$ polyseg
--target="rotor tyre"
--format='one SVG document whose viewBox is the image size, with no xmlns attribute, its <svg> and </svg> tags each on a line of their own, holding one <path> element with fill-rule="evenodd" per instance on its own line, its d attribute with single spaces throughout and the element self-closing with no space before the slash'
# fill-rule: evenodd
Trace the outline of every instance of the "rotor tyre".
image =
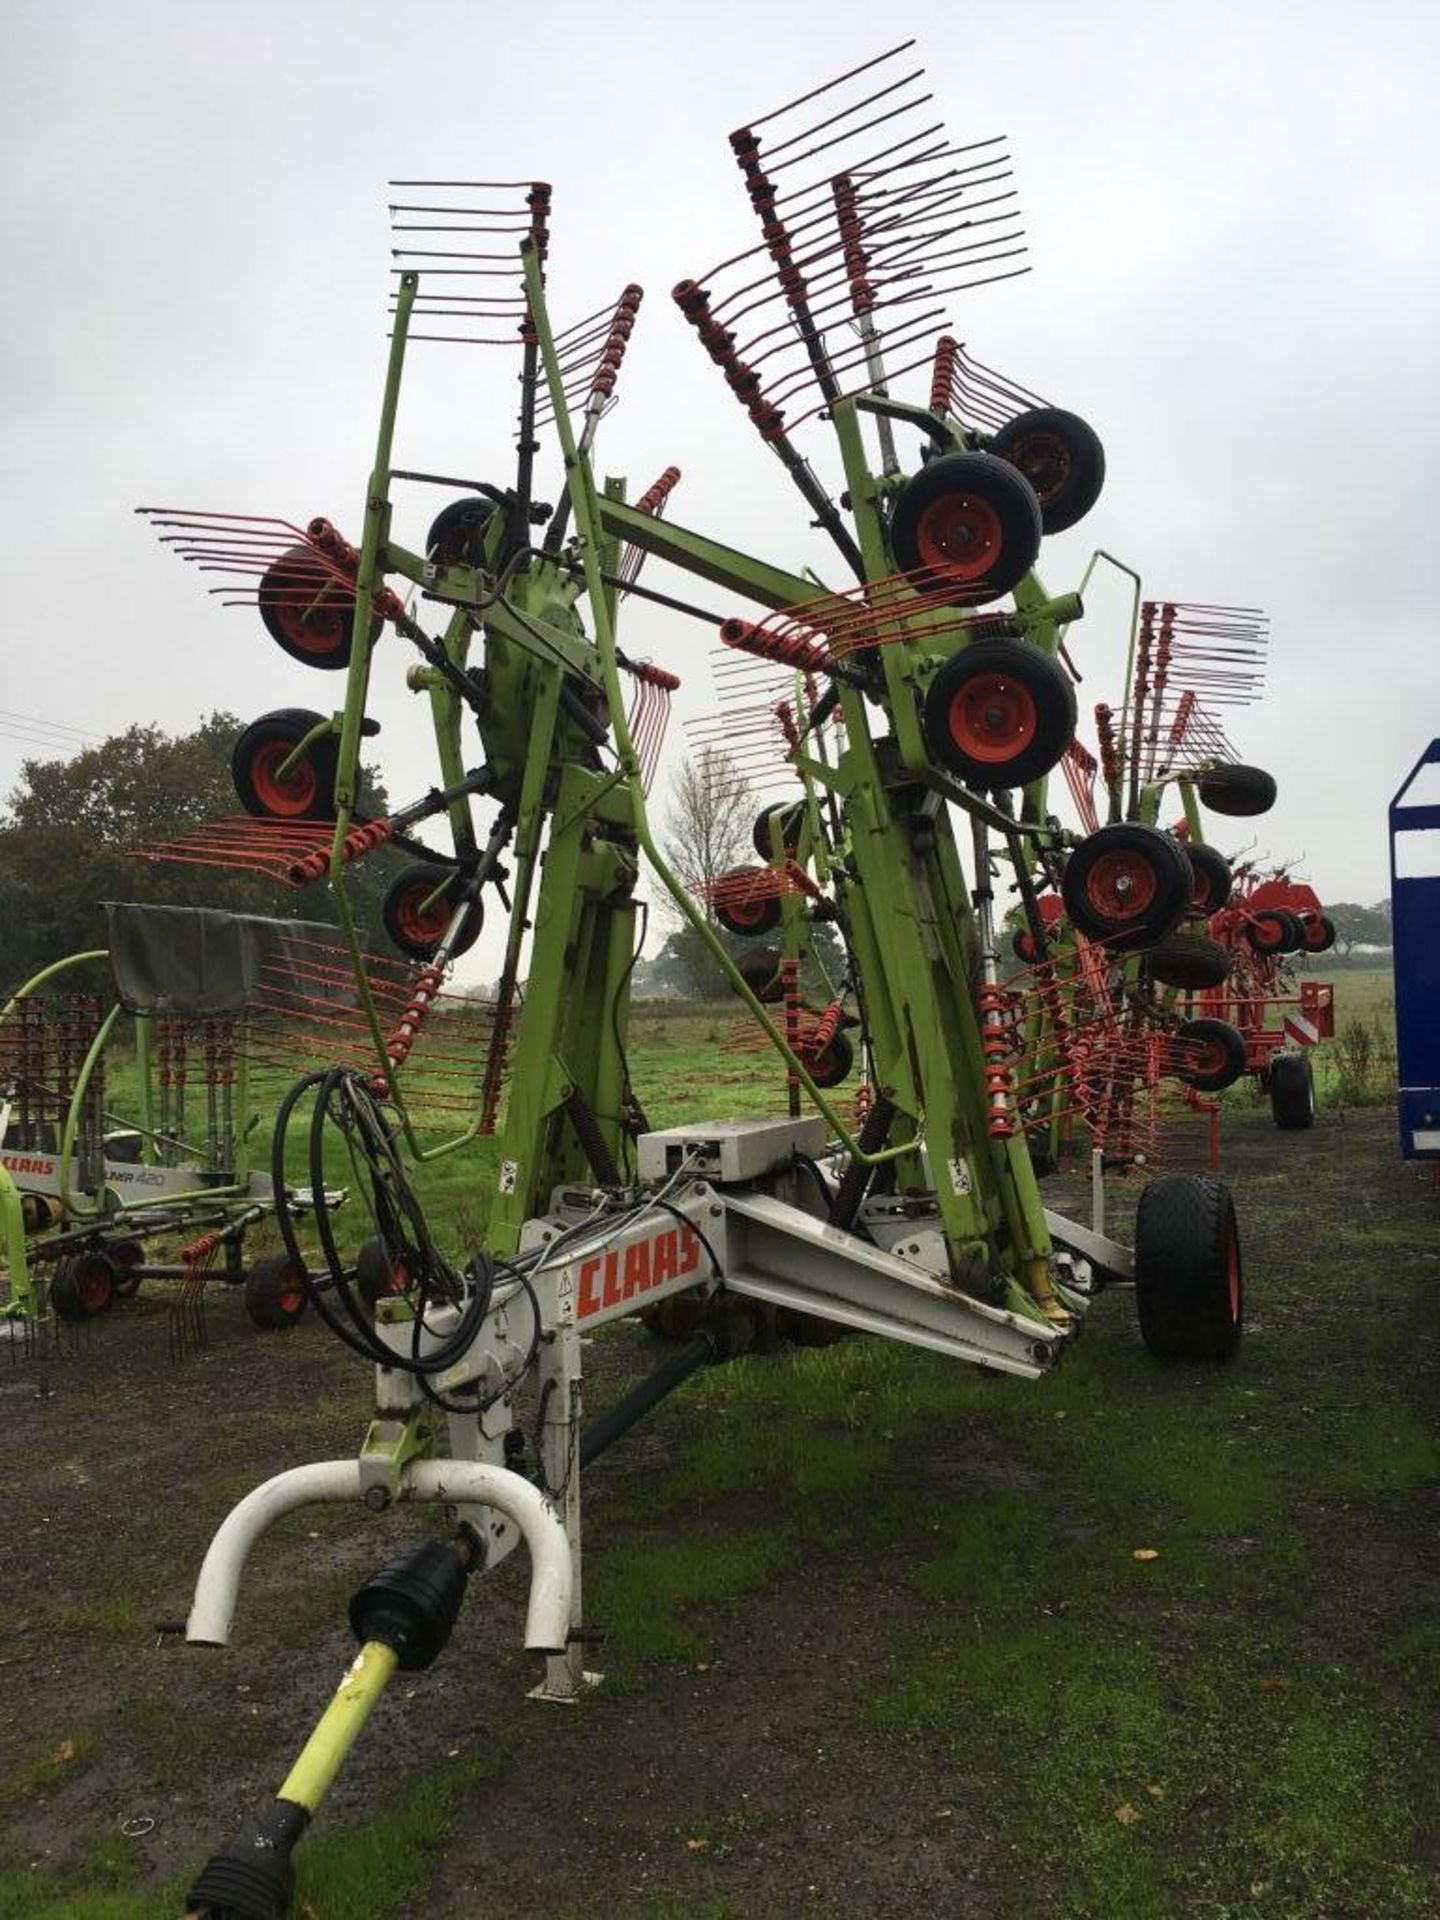
<svg viewBox="0 0 1440 1920">
<path fill-rule="evenodd" d="M 336 576 L 316 549 L 302 543 L 288 550 L 263 575 L 257 595 L 262 621 L 273 639 L 288 655 L 310 666 L 328 671 L 348 668 L 352 649 L 353 624 L 356 600 L 353 585 Z M 384 623 L 376 616 L 372 621 L 370 639 L 376 639 Z"/>
<path fill-rule="evenodd" d="M 1057 764 L 1074 737 L 1077 713 L 1075 687 L 1065 669 L 1051 656 L 1023 642 L 994 640 L 977 642 L 951 655 L 934 674 L 924 699 L 923 727 L 933 760 L 969 785 L 987 790 L 1022 787 L 1048 773 Z"/>
<path fill-rule="evenodd" d="M 381 1299 L 404 1294 L 409 1287 L 409 1273 L 403 1261 L 393 1260 L 380 1237 L 372 1237 L 362 1244 L 356 1256 L 355 1275 L 358 1290 L 372 1310 Z"/>
<path fill-rule="evenodd" d="M 771 838 L 772 825 L 778 825 L 783 852 L 792 857 L 797 850 L 805 822 L 805 809 L 803 803 L 775 803 L 766 807 L 757 815 L 752 832 L 752 842 L 760 859 L 768 864 L 774 859 Z"/>
<path fill-rule="evenodd" d="M 80 1324 L 110 1309 L 115 1295 L 115 1266 L 105 1253 L 92 1250 L 66 1256 L 57 1262 L 50 1286 L 50 1302 L 58 1317 L 72 1324 Z"/>
<path fill-rule="evenodd" d="M 1211 1093 L 1223 1091 L 1243 1077 L 1247 1069 L 1247 1050 L 1244 1036 L 1232 1024 L 1216 1018 L 1204 1017 L 1182 1023 L 1175 1037 L 1184 1049 L 1186 1063 L 1176 1069 L 1176 1077 L 1184 1084 L 1200 1092 Z"/>
<path fill-rule="evenodd" d="M 292 1325 L 302 1317 L 307 1303 L 305 1282 L 299 1270 L 286 1254 L 264 1257 L 253 1264 L 245 1280 L 244 1301 L 246 1311 L 253 1325 L 260 1330 L 277 1330 Z"/>
<path fill-rule="evenodd" d="M 388 937 L 403 955 L 423 962 L 433 958 L 453 918 L 462 883 L 454 870 L 418 861 L 404 868 L 390 885 L 382 901 L 381 918 Z M 469 950 L 479 937 L 483 926 L 482 902 L 474 901 L 465 925 L 449 954 L 454 958 Z"/>
<path fill-rule="evenodd" d="M 145 1263 L 145 1249 L 139 1240 L 129 1239 L 107 1244 L 104 1250 L 114 1269 L 114 1293 L 116 1298 L 123 1299 L 133 1298 L 139 1289 L 142 1279 L 138 1271 Z"/>
<path fill-rule="evenodd" d="M 1273 776 L 1259 768 L 1236 763 L 1218 765 L 1203 772 L 1195 785 L 1200 802 L 1212 811 L 1235 817 L 1252 817 L 1268 812 L 1275 802 L 1277 789 Z"/>
<path fill-rule="evenodd" d="M 840 1085 L 850 1075 L 854 1065 L 854 1048 L 847 1035 L 838 1031 L 821 1052 L 805 1061 L 810 1077 L 819 1088 L 826 1089 Z"/>
<path fill-rule="evenodd" d="M 1156 1357 L 1186 1361 L 1224 1362 L 1234 1357 L 1243 1329 L 1243 1281 L 1238 1231 L 1232 1198 L 1224 1184 L 1210 1177 L 1179 1174 L 1155 1178 L 1142 1192 L 1136 1217 L 1134 1261 L 1136 1303 L 1142 1339 Z"/>
<path fill-rule="evenodd" d="M 1036 564 L 1043 532 L 1040 505 L 1029 482 L 1016 467 L 990 453 L 950 453 L 932 461 L 907 481 L 895 501 L 890 527 L 890 541 L 897 568 L 913 577 L 913 583 L 921 592 L 940 592 L 978 605 L 998 598 L 1013 589 Z"/>
<path fill-rule="evenodd" d="M 1228 978 L 1231 968 L 1231 954 L 1222 944 L 1206 935 L 1180 930 L 1167 936 L 1146 952 L 1146 965 L 1152 979 L 1161 985 L 1189 991 L 1202 990 L 1219 986 Z"/>
<path fill-rule="evenodd" d="M 1252 915 L 1244 929 L 1244 937 L 1254 952 L 1266 956 L 1279 955 L 1292 950 L 1293 929 L 1290 923 L 1292 917 L 1278 909 L 1264 909 Z"/>
<path fill-rule="evenodd" d="M 1128 953 L 1149 949 L 1175 931 L 1188 911 L 1193 891 L 1193 877 L 1185 851 L 1174 837 L 1141 823 L 1123 822 L 1105 826 L 1089 836 L 1070 854 L 1062 875 L 1062 895 L 1072 924 L 1087 937 L 1104 942 L 1113 952 Z"/>
<path fill-rule="evenodd" d="M 727 872 L 714 883 L 712 900 L 713 910 L 720 926 L 733 935 L 744 938 L 760 937 L 776 930 L 782 919 L 781 901 L 773 890 L 768 868 L 741 867 Z"/>
<path fill-rule="evenodd" d="M 442 567 L 458 565 L 479 565 L 483 557 L 483 538 L 486 527 L 497 510 L 496 503 L 483 497 L 466 497 L 454 501 L 442 508 L 433 521 L 426 536 L 425 553 L 430 561 Z"/>
<path fill-rule="evenodd" d="M 333 733 L 317 739 L 294 766 L 282 773 L 285 764 L 304 737 L 325 720 L 323 715 L 309 710 L 283 708 L 263 715 L 244 728 L 234 742 L 230 762 L 232 778 L 242 809 L 253 817 L 280 820 L 335 820 L 336 814 L 335 790 L 339 744 Z"/>
<path fill-rule="evenodd" d="M 763 1004 L 775 1004 L 784 998 L 784 981 L 781 969 L 781 954 L 774 948 L 747 950 L 735 960 L 737 970 L 753 995 Z"/>
<path fill-rule="evenodd" d="M 1282 1130 L 1304 1130 L 1313 1126 L 1316 1114 L 1313 1068 L 1308 1053 L 1277 1053 L 1270 1063 L 1269 1090 L 1272 1115 L 1276 1128 Z"/>
<path fill-rule="evenodd" d="M 1323 953 L 1333 948 L 1337 938 L 1337 931 L 1332 921 L 1323 913 L 1310 912 L 1299 915 L 1304 939 L 1304 951 L 1311 953 Z"/>
<path fill-rule="evenodd" d="M 990 441 L 990 452 L 1014 465 L 1029 482 L 1039 502 L 1043 532 L 1047 535 L 1066 530 L 1090 511 L 1100 496 L 1105 476 L 1105 456 L 1099 437 L 1083 418 L 1060 408 L 1040 408 L 1023 412 L 1005 424 Z"/>
<path fill-rule="evenodd" d="M 1185 841 L 1185 849 L 1194 877 L 1194 888 L 1192 896 L 1192 911 L 1208 917 L 1218 912 L 1228 903 L 1233 887 L 1233 873 L 1229 862 L 1213 847 L 1203 842 Z"/>
</svg>

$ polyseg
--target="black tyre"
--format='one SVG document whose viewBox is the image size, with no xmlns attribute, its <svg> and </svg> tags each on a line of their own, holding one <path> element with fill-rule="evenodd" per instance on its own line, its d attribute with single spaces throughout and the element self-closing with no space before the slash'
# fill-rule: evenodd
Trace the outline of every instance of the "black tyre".
<svg viewBox="0 0 1440 1920">
<path fill-rule="evenodd" d="M 778 825 L 781 844 L 786 855 L 794 856 L 805 822 L 805 809 L 803 803 L 776 803 L 766 807 L 757 815 L 752 832 L 752 842 L 760 859 L 768 864 L 773 858 L 771 837 L 772 825 Z"/>
<path fill-rule="evenodd" d="M 712 904 L 716 919 L 722 928 L 734 935 L 747 938 L 758 937 L 771 933 L 779 926 L 783 915 L 780 900 L 773 890 L 773 880 L 767 868 L 741 867 L 722 875 L 714 886 Z"/>
<path fill-rule="evenodd" d="M 1175 1034 L 1182 1063 L 1176 1067 L 1176 1076 L 1182 1083 L 1202 1092 L 1219 1092 L 1236 1083 L 1247 1071 L 1247 1051 L 1244 1036 L 1231 1024 L 1222 1020 L 1205 1017 L 1183 1023 Z"/>
<path fill-rule="evenodd" d="M 1161 985 L 1192 991 L 1220 986 L 1229 976 L 1232 957 L 1223 945 L 1207 936 L 1182 930 L 1168 935 L 1146 953 L 1146 965 L 1152 979 Z"/>
<path fill-rule="evenodd" d="M 1150 1182 L 1141 1195 L 1135 1226 L 1135 1292 L 1141 1333 L 1149 1352 L 1166 1359 L 1224 1362 L 1238 1349 L 1243 1325 L 1243 1285 L 1239 1239 L 1233 1202 L 1226 1186 L 1211 1177 L 1169 1174 Z"/>
<path fill-rule="evenodd" d="M 990 452 L 1014 465 L 1030 483 L 1039 503 L 1044 534 L 1053 534 L 1074 525 L 1094 506 L 1102 490 L 1105 473 L 1104 450 L 1098 436 L 1085 420 L 1070 412 L 1055 408 L 1041 408 L 1022 413 L 1004 425 L 990 442 Z"/>
<path fill-rule="evenodd" d="M 303 1277 L 286 1254 L 262 1258 L 253 1265 L 245 1281 L 244 1300 L 247 1313 L 253 1324 L 261 1330 L 275 1330 L 294 1324 L 303 1315 L 308 1300 Z"/>
<path fill-rule="evenodd" d="M 426 537 L 425 551 L 428 559 L 442 567 L 464 564 L 474 566 L 482 563 L 484 531 L 497 510 L 496 503 L 482 497 L 468 497 L 453 501 L 439 512 L 432 523 Z"/>
<path fill-rule="evenodd" d="M 361 1245 L 356 1257 L 355 1277 L 358 1290 L 372 1309 L 380 1299 L 405 1293 L 409 1284 L 409 1274 L 403 1262 L 393 1262 L 383 1242 L 377 1237 L 373 1237 Z"/>
<path fill-rule="evenodd" d="M 1074 737 L 1077 711 L 1074 684 L 1057 660 L 1024 642 L 991 640 L 975 643 L 955 653 L 938 668 L 925 695 L 923 717 L 925 735 L 934 761 L 969 784 L 987 790 L 1021 787 L 1051 771 Z"/>
<path fill-rule="evenodd" d="M 115 1295 L 115 1267 L 105 1253 L 96 1251 L 87 1251 L 63 1257 L 57 1262 L 50 1286 L 50 1302 L 58 1317 L 72 1324 L 78 1324 L 110 1309 Z"/>
<path fill-rule="evenodd" d="M 822 1090 L 841 1084 L 851 1073 L 854 1063 L 854 1050 L 849 1038 L 842 1032 L 837 1032 L 823 1051 L 805 1062 L 811 1078 Z"/>
<path fill-rule="evenodd" d="M 355 597 L 353 586 L 337 576 L 316 549 L 303 544 L 290 549 L 263 575 L 258 592 L 259 609 L 266 629 L 286 653 L 306 664 L 327 671 L 347 668 L 351 656 Z M 383 624 L 377 616 L 372 622 L 371 640 L 377 636 Z"/>
<path fill-rule="evenodd" d="M 1323 953 L 1334 947 L 1338 934 L 1333 923 L 1325 914 L 1310 912 L 1299 916 L 1303 930 L 1304 950 L 1311 953 Z"/>
<path fill-rule="evenodd" d="M 836 1344 L 850 1336 L 852 1330 L 837 1322 L 791 1309 L 781 1309 L 776 1316 L 776 1330 L 781 1337 L 795 1345 L 807 1348 L 823 1348 Z"/>
<path fill-rule="evenodd" d="M 413 959 L 426 961 L 433 957 L 453 918 L 461 884 L 454 870 L 421 862 L 405 867 L 389 886 L 382 902 L 381 917 L 388 936 L 400 952 Z M 479 937 L 483 926 L 483 904 L 477 900 L 470 909 L 464 928 L 450 951 L 452 959 L 469 950 Z"/>
<path fill-rule="evenodd" d="M 916 588 L 926 592 L 944 592 L 980 604 L 1007 594 L 1032 568 L 1039 554 L 1042 532 L 1041 509 L 1028 480 L 1010 463 L 986 453 L 946 454 L 924 467 L 905 484 L 895 502 L 890 529 L 891 546 L 898 570 L 914 575 Z"/>
<path fill-rule="evenodd" d="M 1129 953 L 1151 947 L 1175 931 L 1188 910 L 1193 890 L 1192 873 L 1184 849 L 1172 836 L 1139 823 L 1124 822 L 1106 826 L 1086 838 L 1069 856 L 1062 877 L 1062 893 L 1072 925 L 1089 938 L 1104 941 L 1114 952 Z"/>
<path fill-rule="evenodd" d="M 1196 788 L 1200 800 L 1210 810 L 1235 817 L 1249 817 L 1266 813 L 1274 804 L 1278 788 L 1272 775 L 1258 768 L 1239 764 L 1224 764 L 1210 769 L 1200 775 Z"/>
<path fill-rule="evenodd" d="M 243 729 L 232 747 L 230 766 L 235 790 L 245 812 L 257 818 L 288 820 L 332 820 L 336 817 L 335 786 L 338 764 L 338 741 L 332 732 L 316 740 L 288 771 L 281 772 L 303 738 L 325 720 L 323 715 L 309 710 L 283 708 L 263 715 Z"/>
<path fill-rule="evenodd" d="M 1228 903 L 1233 887 L 1233 874 L 1229 863 L 1217 850 L 1203 842 L 1185 841 L 1185 849 L 1194 877 L 1192 911 L 1209 917 L 1219 911 Z"/>
<path fill-rule="evenodd" d="M 773 1004 L 784 998 L 784 983 L 781 971 L 781 954 L 773 948 L 751 950 L 741 954 L 735 961 L 736 968 L 755 997 L 764 1004 Z"/>
<path fill-rule="evenodd" d="M 1312 1062 L 1307 1053 L 1282 1053 L 1272 1056 L 1269 1073 L 1269 1093 L 1274 1124 L 1280 1130 L 1304 1130 L 1314 1125 L 1316 1110 Z"/>
</svg>

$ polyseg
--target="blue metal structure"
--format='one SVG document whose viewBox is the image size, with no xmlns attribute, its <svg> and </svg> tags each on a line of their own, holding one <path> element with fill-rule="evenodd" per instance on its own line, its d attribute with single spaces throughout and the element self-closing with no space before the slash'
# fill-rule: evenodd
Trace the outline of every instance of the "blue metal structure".
<svg viewBox="0 0 1440 1920">
<path fill-rule="evenodd" d="M 1440 802 L 1407 802 L 1407 797 L 1426 767 L 1440 764 L 1440 739 L 1435 739 L 1412 768 L 1389 806 L 1389 828 L 1400 1136 L 1404 1157 L 1440 1160 Z M 1434 842 L 1402 841 L 1404 835 L 1434 834 Z"/>
</svg>

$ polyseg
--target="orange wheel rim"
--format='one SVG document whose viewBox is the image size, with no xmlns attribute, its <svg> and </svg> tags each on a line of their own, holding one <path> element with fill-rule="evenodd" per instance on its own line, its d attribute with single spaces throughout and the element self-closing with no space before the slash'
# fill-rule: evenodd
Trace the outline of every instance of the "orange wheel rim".
<svg viewBox="0 0 1440 1920">
<path fill-rule="evenodd" d="M 1033 742 L 1039 722 L 1033 695 L 1019 681 L 1000 673 L 976 674 L 957 691 L 949 706 L 948 723 L 952 740 L 969 758 L 993 765 L 1005 765 L 1017 757 Z"/>
<path fill-rule="evenodd" d="M 263 743 L 253 754 L 249 767 L 250 779 L 256 798 L 266 813 L 278 817 L 300 817 L 313 807 L 318 794 L 318 778 L 314 767 L 308 759 L 301 759 L 283 773 L 284 762 L 295 752 L 296 742 L 289 740 L 274 740 Z"/>
<path fill-rule="evenodd" d="M 80 1270 L 79 1291 L 87 1309 L 93 1312 L 103 1308 L 111 1293 L 111 1280 L 109 1274 L 98 1265 L 88 1264 Z"/>
<path fill-rule="evenodd" d="M 1070 478 L 1073 462 L 1070 448 L 1060 436 L 1047 430 L 1024 435 L 1010 447 L 1006 458 L 1023 473 L 1043 505 L 1061 491 Z"/>
<path fill-rule="evenodd" d="M 264 597 L 288 643 L 305 655 L 321 659 L 343 649 L 351 636 L 354 598 L 345 594 L 338 584 L 317 572 L 310 575 L 289 574 Z"/>
<path fill-rule="evenodd" d="M 993 569 L 1001 554 L 1004 541 L 1001 519 L 991 504 L 976 494 L 956 492 L 934 501 L 921 514 L 915 536 L 920 563 L 967 582 L 981 580 Z"/>
<path fill-rule="evenodd" d="M 1154 866 L 1141 855 L 1127 850 L 1103 855 L 1085 876 L 1085 897 L 1089 905 L 1109 920 L 1128 921 L 1143 916 L 1156 898 L 1158 882 Z"/>
</svg>

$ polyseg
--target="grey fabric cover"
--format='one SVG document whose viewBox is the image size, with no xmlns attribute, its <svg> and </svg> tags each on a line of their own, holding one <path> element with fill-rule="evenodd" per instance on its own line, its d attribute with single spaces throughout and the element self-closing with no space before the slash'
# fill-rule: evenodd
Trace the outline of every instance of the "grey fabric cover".
<svg viewBox="0 0 1440 1920">
<path fill-rule="evenodd" d="M 341 938 L 335 925 L 230 913 L 223 910 L 107 902 L 108 943 L 117 992 L 124 1007 L 132 1013 L 198 1018 L 234 1014 L 276 998 L 290 978 L 306 996 L 353 1002 L 354 988 L 343 982 L 317 982 L 315 944 L 334 949 Z"/>
</svg>

